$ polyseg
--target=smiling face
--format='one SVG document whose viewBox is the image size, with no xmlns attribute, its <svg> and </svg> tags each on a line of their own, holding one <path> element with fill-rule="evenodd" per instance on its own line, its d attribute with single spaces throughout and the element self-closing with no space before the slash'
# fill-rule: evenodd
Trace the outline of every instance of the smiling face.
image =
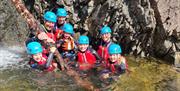
<svg viewBox="0 0 180 91">
<path fill-rule="evenodd" d="M 38 62 L 42 60 L 42 53 L 40 53 L 32 55 L 33 59 Z"/>
<path fill-rule="evenodd" d="M 109 58 L 111 62 L 114 62 L 118 61 L 121 56 L 121 54 L 113 54 L 109 56 Z"/>
<path fill-rule="evenodd" d="M 49 21 L 45 21 L 44 25 L 46 29 L 50 31 L 51 29 L 52 31 L 55 25 L 55 23 Z"/>
<path fill-rule="evenodd" d="M 81 52 L 85 52 L 89 46 L 88 44 L 80 44 L 79 43 L 78 48 Z"/>
<path fill-rule="evenodd" d="M 61 25 L 65 23 L 66 17 L 58 17 L 58 24 Z"/>
<path fill-rule="evenodd" d="M 111 37 L 111 34 L 110 33 L 106 33 L 101 35 L 103 41 L 105 42 L 109 42 Z"/>
</svg>

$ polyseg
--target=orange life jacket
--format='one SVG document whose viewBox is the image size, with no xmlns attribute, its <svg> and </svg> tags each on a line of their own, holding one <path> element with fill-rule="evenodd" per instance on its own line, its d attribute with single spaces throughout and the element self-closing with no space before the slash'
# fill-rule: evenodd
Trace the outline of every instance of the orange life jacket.
<svg viewBox="0 0 180 91">
<path fill-rule="evenodd" d="M 75 47 L 75 43 L 73 38 L 71 37 L 68 39 L 62 39 L 62 43 L 60 47 L 63 51 L 69 51 L 74 49 Z"/>
</svg>

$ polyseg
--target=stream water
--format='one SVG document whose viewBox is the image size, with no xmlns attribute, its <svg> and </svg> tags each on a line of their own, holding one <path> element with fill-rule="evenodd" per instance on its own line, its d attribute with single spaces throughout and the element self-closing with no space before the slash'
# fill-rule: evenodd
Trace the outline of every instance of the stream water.
<svg viewBox="0 0 180 91">
<path fill-rule="evenodd" d="M 33 70 L 27 65 L 28 59 L 23 47 L 10 47 L 6 48 L 0 48 L 0 91 L 84 91 L 86 90 L 76 84 L 71 77 L 67 76 L 64 72 L 59 71 L 50 73 L 46 73 Z M 111 88 L 104 90 L 107 91 L 180 91 L 180 74 L 176 71 L 174 69 L 171 65 L 162 62 L 162 61 L 155 59 L 150 59 L 136 58 L 132 56 L 127 56 L 129 67 L 131 71 L 131 73 L 122 75 L 118 81 L 113 83 L 110 87 Z M 94 85 L 102 89 L 103 88 L 99 85 L 100 83 L 96 76 L 92 76 L 92 78 L 97 78 L 93 80 L 89 80 L 95 83 L 94 84 Z"/>
</svg>

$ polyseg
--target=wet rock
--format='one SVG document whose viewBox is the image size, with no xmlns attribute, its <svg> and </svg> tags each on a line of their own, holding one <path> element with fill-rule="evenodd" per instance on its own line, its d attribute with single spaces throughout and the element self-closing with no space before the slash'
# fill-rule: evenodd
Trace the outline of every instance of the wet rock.
<svg viewBox="0 0 180 91">
<path fill-rule="evenodd" d="M 180 29 L 179 27 L 180 23 L 179 18 L 180 20 L 180 12 L 179 7 L 180 9 L 179 3 L 178 5 L 179 0 L 141 0 L 56 0 L 56 4 L 65 7 L 65 8 L 69 13 L 69 18 L 68 16 L 70 22 L 75 25 L 76 29 L 82 34 L 85 33 L 81 31 L 85 31 L 90 37 L 99 38 L 98 34 L 100 29 L 103 25 L 107 25 L 111 27 L 113 31 L 112 36 L 114 41 L 122 46 L 124 54 L 131 54 L 133 53 L 137 55 L 146 56 L 153 56 L 168 59 L 174 59 L 174 53 L 180 51 Z M 4 22 L 0 25 L 2 28 L 6 27 L 4 23 L 7 21 L 4 19 L 15 20 L 10 18 L 8 13 L 3 13 L 7 10 L 0 10 L 1 14 L 0 18 L 4 18 L 0 22 Z M 54 2 L 46 2 L 47 6 L 55 4 Z M 19 23 L 13 23 L 9 22 L 7 24 L 14 25 Z M 47 10 L 48 7 L 41 7 L 43 10 Z M 21 23 L 22 27 L 26 24 L 21 22 Z M 25 28 L 23 28 L 20 30 L 24 32 Z M 14 30 L 18 30 L 13 27 Z M 3 30 L 0 33 L 3 34 Z M 40 0 L 36 0 L 39 2 Z M 4 38 L 0 40 L 4 40 Z M 6 18 L 3 17 L 6 16 Z M 13 33 L 7 33 L 12 34 Z M 7 7 L 2 7 L 5 8 Z"/>
<path fill-rule="evenodd" d="M 64 0 L 65 4 L 65 5 L 69 6 L 73 4 L 73 0 Z"/>
<path fill-rule="evenodd" d="M 24 44 L 24 42 L 27 37 L 28 32 L 26 31 L 28 30 L 27 26 L 25 22 L 21 16 L 21 15 L 18 14 L 14 7 L 13 5 L 12 7 L 11 1 L 2 0 L 0 3 L 0 31 L 1 29 L 0 34 L 0 44 L 3 45 L 11 45 Z"/>
<path fill-rule="evenodd" d="M 175 67 L 179 67 L 180 69 L 180 52 L 175 52 L 174 56 L 175 60 L 174 63 Z"/>
</svg>

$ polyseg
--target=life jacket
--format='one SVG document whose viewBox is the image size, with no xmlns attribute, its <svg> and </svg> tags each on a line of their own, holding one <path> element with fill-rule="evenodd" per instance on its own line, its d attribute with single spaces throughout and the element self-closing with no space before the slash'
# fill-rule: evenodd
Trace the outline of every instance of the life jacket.
<svg viewBox="0 0 180 91">
<path fill-rule="evenodd" d="M 56 38 L 54 34 L 52 33 L 46 33 L 48 37 L 52 39 L 56 42 Z"/>
<path fill-rule="evenodd" d="M 79 65 L 79 69 L 82 70 L 86 70 L 91 69 L 94 65 L 96 61 L 96 57 L 90 52 L 92 51 L 87 50 L 84 52 L 78 52 L 77 55 L 77 60 Z"/>
<path fill-rule="evenodd" d="M 123 70 L 126 70 L 128 67 L 127 62 L 125 58 L 126 57 L 121 56 L 119 60 L 120 61 L 117 61 L 113 63 L 109 62 L 109 67 L 112 73 L 119 73 Z"/>
<path fill-rule="evenodd" d="M 73 38 L 71 37 L 68 39 L 64 39 L 60 40 L 62 41 L 60 48 L 61 49 L 64 51 L 69 51 L 74 50 L 75 46 L 75 42 Z"/>
<path fill-rule="evenodd" d="M 63 32 L 62 28 L 63 26 L 66 22 L 64 24 L 60 25 L 59 26 L 58 21 L 55 25 L 55 27 L 54 27 L 56 39 L 59 40 L 62 36 Z"/>
<path fill-rule="evenodd" d="M 42 55 L 43 58 L 41 58 L 43 59 L 38 62 L 31 58 L 29 62 L 30 65 L 37 63 L 38 66 L 45 66 L 47 62 L 47 56 L 46 55 Z M 54 64 L 53 66 L 53 62 L 52 60 L 51 66 L 45 69 L 42 70 L 47 71 L 53 71 L 55 68 Z"/>
<path fill-rule="evenodd" d="M 43 55 L 47 55 L 49 53 L 47 49 L 43 46 L 42 45 L 43 52 L 42 50 Z"/>
<path fill-rule="evenodd" d="M 44 25 L 41 25 L 43 29 L 43 30 L 47 35 L 48 37 L 52 39 L 56 42 L 56 38 L 55 33 L 52 33 L 55 31 L 51 32 L 48 32 L 48 31 L 45 27 Z"/>
<path fill-rule="evenodd" d="M 108 47 L 113 43 L 111 42 L 110 42 L 106 44 L 103 46 L 102 41 L 101 44 L 98 48 L 97 52 L 99 55 L 103 60 L 102 59 L 103 63 L 103 64 L 106 68 L 108 65 L 108 57 L 109 59 Z"/>
<path fill-rule="evenodd" d="M 54 32 L 54 33 L 56 40 L 59 40 L 61 37 L 63 33 L 63 30 L 62 30 L 58 28 L 56 28 Z"/>
</svg>

